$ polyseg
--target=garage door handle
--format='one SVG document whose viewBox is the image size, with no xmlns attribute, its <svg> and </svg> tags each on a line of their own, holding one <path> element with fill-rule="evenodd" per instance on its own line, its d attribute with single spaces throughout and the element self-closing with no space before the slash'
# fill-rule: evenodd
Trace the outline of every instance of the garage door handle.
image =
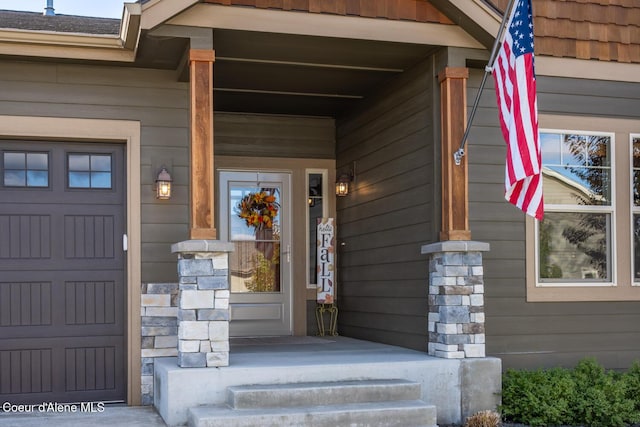
<svg viewBox="0 0 640 427">
<path fill-rule="evenodd" d="M 123 234 L 122 239 L 122 244 L 124 253 L 125 252 L 128 250 L 128 238 L 127 234 Z"/>
</svg>

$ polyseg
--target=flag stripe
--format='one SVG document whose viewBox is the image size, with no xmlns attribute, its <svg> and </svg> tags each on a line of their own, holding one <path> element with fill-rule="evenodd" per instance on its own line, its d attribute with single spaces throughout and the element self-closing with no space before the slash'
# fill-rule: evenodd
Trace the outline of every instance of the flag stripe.
<svg viewBox="0 0 640 427">
<path fill-rule="evenodd" d="M 507 155 L 505 169 L 505 199 L 532 216 L 542 220 L 543 212 L 543 202 L 541 172 L 541 159 L 538 132 L 536 89 L 533 52 L 533 26 L 530 0 L 517 0 L 508 19 L 505 29 L 505 35 L 493 66 L 493 70 L 501 130 L 507 145 Z"/>
</svg>

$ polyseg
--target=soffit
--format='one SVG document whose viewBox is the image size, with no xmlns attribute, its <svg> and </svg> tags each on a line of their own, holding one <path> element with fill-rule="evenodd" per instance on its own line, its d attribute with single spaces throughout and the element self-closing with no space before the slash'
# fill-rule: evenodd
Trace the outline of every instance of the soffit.
<svg viewBox="0 0 640 427">
<path fill-rule="evenodd" d="M 222 111 L 329 116 L 336 117 L 401 73 L 429 56 L 436 47 L 423 45 L 256 32 L 216 29 L 213 36 L 216 59 L 214 66 L 214 109 Z"/>
</svg>

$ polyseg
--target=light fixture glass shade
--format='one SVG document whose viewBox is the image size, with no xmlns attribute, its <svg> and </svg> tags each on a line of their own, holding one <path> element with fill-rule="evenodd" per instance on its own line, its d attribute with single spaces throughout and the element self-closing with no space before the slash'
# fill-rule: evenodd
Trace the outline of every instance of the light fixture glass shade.
<svg viewBox="0 0 640 427">
<path fill-rule="evenodd" d="M 342 174 L 338 179 L 336 182 L 336 195 L 342 197 L 348 195 L 350 178 L 348 174 Z"/>
<path fill-rule="evenodd" d="M 171 198 L 171 194 L 172 178 L 167 169 L 163 167 L 159 173 L 156 180 L 156 198 L 162 200 L 168 200 Z"/>
</svg>

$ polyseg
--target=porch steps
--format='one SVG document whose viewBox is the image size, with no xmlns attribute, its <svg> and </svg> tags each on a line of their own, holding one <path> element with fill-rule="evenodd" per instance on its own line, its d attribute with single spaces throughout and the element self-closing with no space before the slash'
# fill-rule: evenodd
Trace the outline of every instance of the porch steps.
<svg viewBox="0 0 640 427">
<path fill-rule="evenodd" d="M 350 426 L 369 426 L 436 427 L 436 408 L 420 400 L 421 388 L 420 383 L 400 380 L 371 380 L 239 386 L 232 386 L 227 389 L 228 397 L 226 405 L 197 407 L 188 410 L 188 424 L 193 427 L 294 426 L 325 426 L 329 427 Z"/>
</svg>

